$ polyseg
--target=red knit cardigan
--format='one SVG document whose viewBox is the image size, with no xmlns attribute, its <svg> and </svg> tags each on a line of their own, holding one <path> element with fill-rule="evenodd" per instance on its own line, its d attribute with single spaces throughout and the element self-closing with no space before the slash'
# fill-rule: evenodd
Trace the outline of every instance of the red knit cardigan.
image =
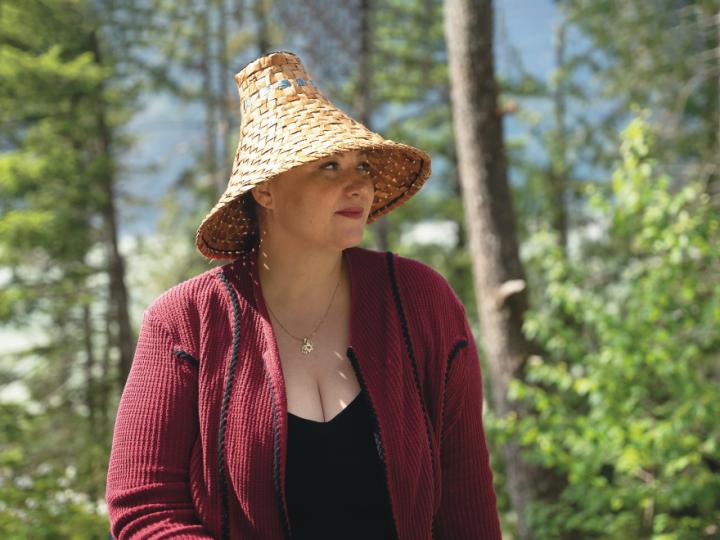
<svg viewBox="0 0 720 540">
<path fill-rule="evenodd" d="M 106 496 L 113 535 L 118 539 L 292 539 L 284 489 L 287 433 L 287 402 L 279 354 L 260 289 L 255 263 L 244 257 L 175 286 L 155 300 L 146 310 L 131 370 L 119 403 L 108 470 Z M 351 280 L 351 338 L 347 353 L 373 412 L 375 441 L 384 469 L 397 536 L 401 540 L 501 539 L 501 535 L 482 419 L 482 380 L 477 352 L 463 306 L 442 276 L 424 264 L 387 253 L 352 248 L 344 251 Z"/>
</svg>

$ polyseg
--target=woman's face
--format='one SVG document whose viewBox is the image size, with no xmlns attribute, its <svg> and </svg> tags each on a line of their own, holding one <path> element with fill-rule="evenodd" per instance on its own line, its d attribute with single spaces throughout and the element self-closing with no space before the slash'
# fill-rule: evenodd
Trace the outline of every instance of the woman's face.
<svg viewBox="0 0 720 540">
<path fill-rule="evenodd" d="M 342 250 L 360 243 L 374 196 L 374 188 L 365 151 L 349 151 L 299 166 L 279 175 L 273 180 L 253 188 L 253 195 L 260 206 L 265 208 L 264 225 L 273 239 L 289 241 L 296 245 L 301 245 Z"/>
</svg>

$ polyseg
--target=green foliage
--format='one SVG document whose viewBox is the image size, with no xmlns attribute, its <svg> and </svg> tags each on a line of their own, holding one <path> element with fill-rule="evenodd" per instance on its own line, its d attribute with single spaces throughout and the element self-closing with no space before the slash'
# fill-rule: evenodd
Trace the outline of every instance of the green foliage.
<svg viewBox="0 0 720 540">
<path fill-rule="evenodd" d="M 0 432 L 4 433 L 0 447 L 0 538 L 11 540 L 47 540 L 60 538 L 81 540 L 94 539 L 103 539 L 107 537 L 107 519 L 98 514 L 94 504 L 83 491 L 77 480 L 77 472 L 74 466 L 60 468 L 49 460 L 30 466 L 40 447 L 38 443 L 43 438 L 46 427 L 44 415 L 29 413 L 24 405 L 1 403 L 0 408 Z"/>
<path fill-rule="evenodd" d="M 716 246 L 720 217 L 696 182 L 674 191 L 670 178 L 656 174 L 645 119 L 637 118 L 623 132 L 620 163 L 606 193 L 595 189 L 590 198 L 598 224 L 605 227 L 600 240 L 584 239 L 577 255 L 568 259 L 556 245 L 554 235 L 544 231 L 532 237 L 526 263 L 538 273 L 533 310 L 528 315 L 524 331 L 546 351 L 528 360 L 525 382 L 514 381 L 511 387 L 512 398 L 526 402 L 533 412 L 524 418 L 508 417 L 490 423 L 495 436 L 518 435 L 529 459 L 559 473 L 567 482 L 557 501 L 534 506 L 532 518 L 537 538 L 573 537 L 622 539 L 639 538 L 690 540 L 720 535 L 720 423 L 720 402 L 717 391 L 720 380 L 720 256 Z"/>
</svg>

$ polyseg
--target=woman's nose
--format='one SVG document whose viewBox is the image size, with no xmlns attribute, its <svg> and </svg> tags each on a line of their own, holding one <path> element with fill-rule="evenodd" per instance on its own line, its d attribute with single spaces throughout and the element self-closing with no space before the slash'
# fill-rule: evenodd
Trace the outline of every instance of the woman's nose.
<svg viewBox="0 0 720 540">
<path fill-rule="evenodd" d="M 363 171 L 359 170 L 352 173 L 348 185 L 348 189 L 351 195 L 355 196 L 366 193 L 371 195 L 374 190 L 374 183 L 370 175 Z"/>
</svg>

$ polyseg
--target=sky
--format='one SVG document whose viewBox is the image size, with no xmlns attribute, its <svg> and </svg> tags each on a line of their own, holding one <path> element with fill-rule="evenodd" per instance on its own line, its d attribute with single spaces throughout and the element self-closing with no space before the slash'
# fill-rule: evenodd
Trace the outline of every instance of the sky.
<svg viewBox="0 0 720 540">
<path fill-rule="evenodd" d="M 203 115 L 200 106 L 185 104 L 163 93 L 144 96 L 141 109 L 127 127 L 136 139 L 136 144 L 124 159 L 125 174 L 120 192 L 134 197 L 141 196 L 153 201 L 159 199 L 186 166 L 192 163 L 194 150 L 203 144 Z M 557 12 L 552 0 L 495 0 L 496 68 L 500 78 L 511 76 L 518 68 L 512 49 L 517 50 L 524 68 L 543 80 L 547 80 L 553 70 L 553 35 Z M 158 215 L 157 207 L 151 204 L 141 210 L 128 205 L 121 205 L 120 224 L 120 235 L 152 235 Z M 528 127 L 510 117 L 505 125 L 507 137 L 521 137 Z M 147 170 L 151 164 L 154 170 Z"/>
</svg>

